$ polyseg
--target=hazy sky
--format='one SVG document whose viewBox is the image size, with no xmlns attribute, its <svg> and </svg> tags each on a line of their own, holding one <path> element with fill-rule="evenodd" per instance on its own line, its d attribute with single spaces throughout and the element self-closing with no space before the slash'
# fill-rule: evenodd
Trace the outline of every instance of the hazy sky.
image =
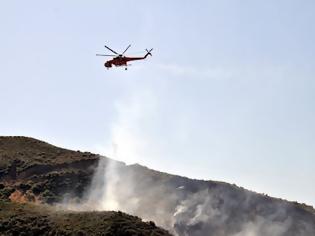
<svg viewBox="0 0 315 236">
<path fill-rule="evenodd" d="M 21 135 L 35 137 L 63 147 L 101 153 L 129 163 L 137 162 L 154 169 L 190 177 L 225 181 L 270 195 L 315 205 L 315 77 L 315 1 L 262 0 L 258 1 L 241 0 L 193 1 L 101 1 L 1 1 L 0 6 L 0 89 L 0 135 Z M 153 57 L 141 62 L 134 62 L 127 72 L 118 67 L 108 71 L 103 66 L 105 59 L 94 54 L 107 52 L 102 45 L 107 44 L 115 50 L 122 51 L 131 42 L 130 54 L 154 47 Z"/>
</svg>

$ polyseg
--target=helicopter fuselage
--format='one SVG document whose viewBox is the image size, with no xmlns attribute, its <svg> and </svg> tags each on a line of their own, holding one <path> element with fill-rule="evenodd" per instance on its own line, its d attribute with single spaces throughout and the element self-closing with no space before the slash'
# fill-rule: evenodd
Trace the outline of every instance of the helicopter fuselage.
<svg viewBox="0 0 315 236">
<path fill-rule="evenodd" d="M 141 57 L 132 57 L 118 56 L 110 60 L 105 62 L 104 66 L 107 68 L 109 68 L 113 66 L 113 65 L 117 67 L 122 66 L 129 66 L 126 64 L 130 61 L 141 60 L 145 59 L 148 55 L 151 55 L 151 53 L 147 53 L 145 56 Z"/>
</svg>

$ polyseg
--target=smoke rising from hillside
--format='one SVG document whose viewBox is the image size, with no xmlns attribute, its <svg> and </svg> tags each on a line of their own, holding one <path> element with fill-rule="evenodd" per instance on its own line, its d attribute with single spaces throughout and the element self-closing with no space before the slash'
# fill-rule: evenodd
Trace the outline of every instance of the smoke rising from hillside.
<svg viewBox="0 0 315 236">
<path fill-rule="evenodd" d="M 81 204 L 67 207 L 77 210 L 95 210 L 99 211 L 108 210 L 119 210 L 140 217 L 145 220 L 152 220 L 158 225 L 167 229 L 175 235 L 194 236 L 220 235 L 225 236 L 273 236 L 302 235 L 307 236 L 314 235 L 315 225 L 296 216 L 292 208 L 285 202 L 278 200 L 271 200 L 264 196 L 247 191 L 228 184 L 197 181 L 153 171 L 138 165 L 128 165 L 105 158 L 101 158 L 92 181 L 90 188 Z"/>
</svg>

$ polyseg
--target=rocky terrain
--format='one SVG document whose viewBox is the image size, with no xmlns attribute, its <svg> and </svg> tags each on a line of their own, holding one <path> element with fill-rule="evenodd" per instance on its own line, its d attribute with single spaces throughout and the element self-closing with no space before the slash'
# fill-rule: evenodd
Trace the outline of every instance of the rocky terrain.
<svg viewBox="0 0 315 236">
<path fill-rule="evenodd" d="M 66 234 L 77 232 L 90 235 L 96 232 L 111 235 L 113 227 L 118 224 L 122 227 L 122 221 L 129 225 L 121 234 L 115 232 L 113 235 L 169 235 L 166 231 L 155 226 L 155 224 L 164 228 L 175 235 L 204 236 L 210 235 L 223 236 L 315 236 L 315 212 L 312 206 L 270 197 L 263 194 L 259 194 L 231 184 L 215 181 L 193 180 L 152 170 L 137 164 L 129 165 L 90 153 L 62 149 L 32 138 L 18 137 L 0 137 L 0 187 L 1 209 L 7 209 L 0 211 L 0 232 L 8 232 L 9 229 L 33 227 L 31 223 L 38 213 L 44 220 L 34 226 L 35 228 L 46 227 L 49 232 L 50 227 Z M 53 206 L 43 206 L 42 204 L 58 205 L 76 211 L 57 211 L 60 213 L 48 214 Z M 98 220 L 103 223 L 97 228 L 93 225 Z M 23 213 L 27 219 L 21 218 L 16 209 Z M 150 223 L 142 222 L 138 217 L 144 219 Z M 73 222 L 66 225 L 59 222 Z M 116 210 L 105 213 L 107 209 Z M 117 210 L 136 216 L 133 217 Z M 10 235 L 17 235 L 11 231 Z"/>
</svg>

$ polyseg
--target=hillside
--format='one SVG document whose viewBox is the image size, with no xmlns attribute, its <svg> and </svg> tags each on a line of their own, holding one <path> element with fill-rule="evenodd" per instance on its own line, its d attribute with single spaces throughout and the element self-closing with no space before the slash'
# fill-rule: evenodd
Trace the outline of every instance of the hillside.
<svg viewBox="0 0 315 236">
<path fill-rule="evenodd" d="M 4 201 L 46 203 L 53 204 L 58 203 L 67 208 L 83 212 L 75 214 L 100 214 L 98 213 L 83 213 L 87 211 L 97 211 L 110 209 L 119 210 L 152 221 L 176 235 L 203 236 L 207 235 L 238 236 L 248 235 L 263 236 L 310 236 L 315 235 L 315 211 L 311 206 L 274 198 L 247 190 L 238 186 L 216 181 L 210 181 L 194 180 L 148 169 L 140 165 L 126 165 L 98 155 L 62 149 L 32 138 L 18 137 L 0 137 L 0 198 Z"/>
<path fill-rule="evenodd" d="M 125 236 L 140 235 L 144 236 L 148 235 L 157 236 L 171 236 L 166 231 L 156 227 L 153 222 L 144 222 L 138 217 L 128 215 L 121 212 L 81 212 L 57 211 L 52 207 L 40 205 L 13 203 L 4 202 L 0 201 L 0 234 L 9 235 L 97 235 L 120 236 Z"/>
<path fill-rule="evenodd" d="M 46 202 L 50 203 L 59 201 L 63 193 L 71 193 L 76 196 L 81 197 L 89 183 L 90 182 L 99 158 L 97 155 L 85 152 L 85 153 L 58 148 L 47 143 L 30 138 L 20 137 L 0 137 L 0 181 L 6 186 L 10 186 L 16 190 L 14 197 L 19 197 L 21 201 L 29 200 Z M 3 194 L 7 194 L 8 190 Z M 19 196 L 23 193 L 23 197 Z"/>
<path fill-rule="evenodd" d="M 119 236 L 144 235 L 166 236 L 171 235 L 166 231 L 157 227 L 152 221 L 145 223 L 140 218 L 120 212 L 109 211 L 94 212 L 81 212 L 67 211 L 44 204 L 60 202 L 65 193 L 67 193 L 78 198 L 82 197 L 86 187 L 90 184 L 93 174 L 100 156 L 89 153 L 85 153 L 58 148 L 47 143 L 30 138 L 20 137 L 0 137 L 0 235 L 106 235 Z"/>
</svg>

